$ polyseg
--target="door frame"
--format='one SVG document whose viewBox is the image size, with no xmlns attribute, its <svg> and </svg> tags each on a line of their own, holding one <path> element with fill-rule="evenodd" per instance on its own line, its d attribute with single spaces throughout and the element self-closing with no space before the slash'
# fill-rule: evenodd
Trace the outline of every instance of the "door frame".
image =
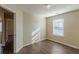
<svg viewBox="0 0 79 59">
<path fill-rule="evenodd" d="M 13 47 L 14 45 L 13 49 L 13 53 L 16 53 L 16 12 L 4 5 L 0 5 L 1 8 L 2 6 L 2 8 L 11 12 L 15 15 L 13 15 L 14 17 L 13 16 L 14 20 L 13 18 L 14 22 L 14 38 L 13 41 L 14 41 L 13 45 L 14 43 Z"/>
</svg>

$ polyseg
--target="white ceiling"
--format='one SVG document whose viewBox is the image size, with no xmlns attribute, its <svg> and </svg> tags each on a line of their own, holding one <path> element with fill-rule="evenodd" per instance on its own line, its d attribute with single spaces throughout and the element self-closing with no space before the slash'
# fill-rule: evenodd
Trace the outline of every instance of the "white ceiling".
<svg viewBox="0 0 79 59">
<path fill-rule="evenodd" d="M 41 16 L 46 17 L 53 16 L 64 13 L 75 10 L 79 9 L 79 5 L 77 4 L 52 4 L 50 9 L 47 9 L 44 4 L 17 4 L 13 6 L 16 6 L 16 8 L 20 8 L 22 10 L 26 12 L 28 12 Z"/>
</svg>

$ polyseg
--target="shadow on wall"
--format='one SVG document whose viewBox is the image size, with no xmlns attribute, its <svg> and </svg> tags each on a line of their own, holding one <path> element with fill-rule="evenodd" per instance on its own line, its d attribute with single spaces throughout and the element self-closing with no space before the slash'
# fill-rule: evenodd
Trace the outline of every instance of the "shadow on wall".
<svg viewBox="0 0 79 59">
<path fill-rule="evenodd" d="M 40 39 L 41 35 L 40 37 L 41 32 L 40 28 L 37 28 L 36 30 L 32 32 L 32 43 L 34 43 L 40 41 Z"/>
</svg>

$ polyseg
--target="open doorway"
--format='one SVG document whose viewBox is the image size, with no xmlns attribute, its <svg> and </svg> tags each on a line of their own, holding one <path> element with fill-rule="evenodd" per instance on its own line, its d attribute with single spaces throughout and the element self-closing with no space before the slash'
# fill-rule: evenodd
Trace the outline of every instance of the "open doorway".
<svg viewBox="0 0 79 59">
<path fill-rule="evenodd" d="M 1 23 L 0 27 L 1 25 L 0 29 L 2 29 L 1 32 L 1 42 L 0 42 L 2 45 L 2 51 L 0 52 L 4 53 L 8 53 L 6 54 L 11 53 L 15 52 L 14 51 L 14 13 L 12 13 L 12 12 L 2 8 L 0 8 L 1 9 L 0 12 L 1 16 L 0 14 L 1 19 Z"/>
</svg>

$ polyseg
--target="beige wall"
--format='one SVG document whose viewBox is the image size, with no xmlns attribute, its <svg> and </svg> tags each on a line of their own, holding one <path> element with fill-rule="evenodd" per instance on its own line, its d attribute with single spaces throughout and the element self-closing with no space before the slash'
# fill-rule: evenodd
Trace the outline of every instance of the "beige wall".
<svg viewBox="0 0 79 59">
<path fill-rule="evenodd" d="M 46 26 L 47 31 L 46 29 L 47 32 L 47 35 L 46 35 L 48 39 L 59 42 L 65 43 L 65 44 L 73 46 L 79 48 L 79 11 L 73 11 L 75 12 L 71 12 L 59 15 L 47 18 L 46 22 L 47 28 Z M 53 28 L 52 21 L 56 19 L 64 19 L 64 37 L 62 37 L 54 36 L 52 33 Z"/>
<path fill-rule="evenodd" d="M 23 15 L 23 21 L 24 19 L 23 24 L 23 37 L 24 39 L 23 40 L 24 44 L 23 42 L 24 46 L 31 44 L 33 42 L 32 37 L 33 39 L 32 34 L 32 33 L 36 31 L 36 30 L 40 28 L 41 29 L 37 32 L 40 32 L 40 39 L 38 41 L 44 40 L 45 38 L 45 18 L 31 14 L 24 12 Z"/>
</svg>

